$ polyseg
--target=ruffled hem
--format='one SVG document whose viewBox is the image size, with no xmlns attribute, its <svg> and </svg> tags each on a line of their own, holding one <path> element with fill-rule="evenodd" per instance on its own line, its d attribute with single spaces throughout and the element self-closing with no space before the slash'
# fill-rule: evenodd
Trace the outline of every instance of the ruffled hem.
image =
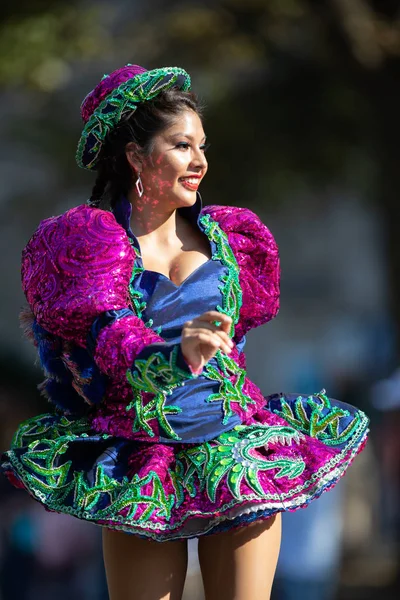
<svg viewBox="0 0 400 600">
<path fill-rule="evenodd" d="M 14 485 L 24 488 L 49 510 L 68 514 L 113 529 L 120 530 L 159 541 L 197 537 L 243 526 L 251 522 L 269 518 L 277 512 L 296 510 L 305 506 L 336 484 L 365 443 L 368 430 L 368 419 L 362 412 L 336 401 L 334 406 L 326 404 L 318 427 L 309 410 L 320 396 L 306 397 L 280 394 L 268 397 L 268 404 L 245 424 L 239 425 L 209 442 L 198 444 L 145 444 L 94 432 L 86 419 L 71 419 L 64 416 L 45 414 L 22 423 L 15 435 L 11 450 L 3 455 L 2 470 Z"/>
<path fill-rule="evenodd" d="M 22 422 L 13 440 L 12 449 L 3 455 L 2 470 L 15 486 L 24 488 L 49 510 L 68 514 L 104 526 L 160 541 L 189 538 L 216 533 L 270 517 L 278 512 L 302 508 L 336 484 L 365 443 L 368 430 L 368 419 L 362 412 L 321 395 L 307 397 L 279 394 L 268 397 L 266 407 L 251 417 L 246 424 L 238 425 L 209 442 L 198 444 L 146 444 L 95 432 L 86 419 L 71 419 L 65 416 L 47 414 Z"/>
</svg>

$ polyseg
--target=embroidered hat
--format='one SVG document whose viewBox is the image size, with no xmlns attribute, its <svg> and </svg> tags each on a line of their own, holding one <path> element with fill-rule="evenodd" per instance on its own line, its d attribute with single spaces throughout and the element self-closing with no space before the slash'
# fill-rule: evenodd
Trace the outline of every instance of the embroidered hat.
<svg viewBox="0 0 400 600">
<path fill-rule="evenodd" d="M 164 67 L 148 71 L 141 66 L 129 64 L 103 77 L 99 83 L 84 99 L 81 106 L 81 115 L 85 125 L 79 141 L 76 156 L 78 166 L 95 171 L 101 149 L 107 135 L 123 117 L 134 112 L 139 104 L 152 99 L 162 91 L 175 86 L 184 91 L 189 91 L 191 83 L 190 77 L 186 71 L 177 67 Z"/>
</svg>

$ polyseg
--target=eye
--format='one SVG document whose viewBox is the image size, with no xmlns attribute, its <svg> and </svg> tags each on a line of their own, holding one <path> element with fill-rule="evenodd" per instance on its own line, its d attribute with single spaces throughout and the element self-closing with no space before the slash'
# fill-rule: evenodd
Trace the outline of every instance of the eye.
<svg viewBox="0 0 400 600">
<path fill-rule="evenodd" d="M 183 150 L 187 150 L 190 146 L 188 142 L 178 142 L 180 143 L 176 144 L 176 148 L 183 149 Z"/>
<path fill-rule="evenodd" d="M 200 149 L 205 153 L 206 153 L 210 146 L 210 143 L 206 143 L 208 144 L 204 144 L 200 146 Z"/>
</svg>

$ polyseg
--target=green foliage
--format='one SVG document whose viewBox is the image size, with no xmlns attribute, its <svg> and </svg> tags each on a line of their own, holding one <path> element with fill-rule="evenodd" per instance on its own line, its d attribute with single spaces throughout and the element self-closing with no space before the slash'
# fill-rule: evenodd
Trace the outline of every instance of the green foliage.
<svg viewBox="0 0 400 600">
<path fill-rule="evenodd" d="M 98 10 L 94 7 L 87 8 L 78 5 L 57 3 L 42 12 L 12 15 L 2 23 L 0 30 L 0 86 L 23 86 L 35 88 L 45 92 L 52 92 L 68 83 L 72 76 L 71 67 L 74 61 L 93 59 L 107 50 L 107 33 L 100 23 Z"/>
</svg>

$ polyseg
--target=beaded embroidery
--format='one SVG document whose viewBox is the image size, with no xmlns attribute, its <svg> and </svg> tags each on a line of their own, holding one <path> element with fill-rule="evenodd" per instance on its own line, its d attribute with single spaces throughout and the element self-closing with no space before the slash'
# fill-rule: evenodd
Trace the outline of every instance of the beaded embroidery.
<svg viewBox="0 0 400 600">
<path fill-rule="evenodd" d="M 218 260 L 227 268 L 228 273 L 222 275 L 220 279 L 223 284 L 218 288 L 221 290 L 223 299 L 222 306 L 218 305 L 216 310 L 229 316 L 233 319 L 230 332 L 232 338 L 234 334 L 234 329 L 239 320 L 240 311 L 242 304 L 242 292 L 239 280 L 239 269 L 237 261 L 231 248 L 226 234 L 220 227 L 217 221 L 213 220 L 208 213 L 201 216 L 199 220 L 203 227 L 208 238 L 216 244 L 216 250 L 211 259 Z"/>
<path fill-rule="evenodd" d="M 241 483 L 244 479 L 249 487 L 261 497 L 264 493 L 258 478 L 258 472 L 273 469 L 278 470 L 274 477 L 278 479 L 284 477 L 291 479 L 298 477 L 304 471 L 305 465 L 303 460 L 296 458 L 278 457 L 271 460 L 251 453 L 253 449 L 267 446 L 276 442 L 289 445 L 293 442 L 298 443 L 303 435 L 292 428 L 284 426 L 247 426 L 239 425 L 229 432 L 221 434 L 213 443 L 206 443 L 200 448 L 185 451 L 187 456 L 193 455 L 193 465 L 197 468 L 200 481 L 204 480 L 208 497 L 214 503 L 216 499 L 216 492 L 221 480 L 225 475 L 228 487 L 233 497 L 239 499 L 241 495 L 240 488 Z"/>
<path fill-rule="evenodd" d="M 133 284 L 135 280 L 144 270 L 143 266 L 139 265 L 138 259 L 140 258 L 140 254 L 138 249 L 134 244 L 132 240 L 130 239 L 131 246 L 135 254 L 135 258 L 131 277 L 129 285 L 129 294 L 133 309 L 135 313 L 138 318 L 142 318 L 142 315 L 146 307 L 146 304 L 143 300 L 143 293 L 135 289 Z M 146 326 L 148 325 L 146 322 Z"/>
<path fill-rule="evenodd" d="M 249 403 L 254 405 L 256 401 L 242 392 L 246 376 L 246 371 L 238 366 L 235 361 L 220 351 L 217 351 L 216 356 L 217 361 L 220 371 L 211 365 L 206 365 L 205 370 L 205 376 L 212 380 L 221 382 L 218 393 L 212 394 L 207 398 L 207 402 L 222 402 L 222 406 L 224 414 L 222 424 L 227 424 L 230 418 L 234 414 L 230 404 L 234 402 L 239 404 L 242 409 L 246 410 Z M 221 371 L 224 376 L 221 381 Z M 232 377 L 236 379 L 233 382 Z"/>
<path fill-rule="evenodd" d="M 135 409 L 135 420 L 133 428 L 134 433 L 142 429 L 152 437 L 155 435 L 148 421 L 156 419 L 167 435 L 172 438 L 178 440 L 182 439 L 173 431 L 165 415 L 181 413 L 181 408 L 174 406 L 165 406 L 166 397 L 177 387 L 184 384 L 185 380 L 192 379 L 196 376 L 181 370 L 176 363 L 178 347 L 174 347 L 168 359 L 160 352 L 154 353 L 145 360 L 141 359 L 136 360 L 134 370 L 127 370 L 127 378 L 134 392 L 134 400 L 126 408 L 126 412 Z M 155 395 L 152 400 L 144 404 L 141 392 L 147 392 Z"/>
<path fill-rule="evenodd" d="M 129 79 L 111 91 L 97 107 L 85 125 L 78 144 L 76 159 L 79 166 L 88 169 L 93 169 L 98 159 L 101 149 L 106 137 L 127 112 L 132 113 L 137 109 L 138 104 L 152 99 L 165 89 L 169 89 L 178 83 L 178 77 L 183 80 L 179 87 L 184 91 L 190 90 L 191 81 L 190 77 L 183 69 L 176 67 L 166 67 L 144 72 Z"/>
<path fill-rule="evenodd" d="M 356 412 L 349 424 L 341 431 L 339 430 L 340 420 L 346 417 L 350 417 L 350 412 L 337 406 L 332 406 L 329 399 L 324 389 L 319 393 L 308 397 L 298 396 L 294 404 L 294 410 L 289 402 L 283 397 L 280 399 L 281 405 L 281 410 L 274 409 L 272 412 L 283 418 L 290 424 L 309 436 L 320 440 L 326 444 L 332 446 L 341 444 L 345 442 L 351 437 L 358 426 L 362 413 Z M 309 416 L 304 405 L 304 404 L 312 410 Z M 314 399 L 318 397 L 318 401 Z"/>
<path fill-rule="evenodd" d="M 146 360 L 140 359 L 135 360 L 135 368 L 128 372 L 127 376 L 132 387 L 143 392 L 148 392 L 153 394 L 164 393 L 170 394 L 176 386 L 183 384 L 185 380 L 197 378 L 196 376 L 188 373 L 177 366 L 177 357 L 179 349 L 176 345 L 167 359 L 162 352 L 156 352 L 151 354 Z"/>
<path fill-rule="evenodd" d="M 96 511 L 98 519 L 112 519 L 114 515 L 123 512 L 126 517 L 140 524 L 148 521 L 152 516 L 163 517 L 167 522 L 171 516 L 171 510 L 174 505 L 174 498 L 172 494 L 166 495 L 160 478 L 154 471 L 150 471 L 147 476 L 140 478 L 135 474 L 130 482 L 124 477 L 121 483 L 105 474 L 103 467 L 99 465 L 96 471 L 96 481 L 95 486 L 89 486 L 85 480 L 80 478 L 76 487 L 76 494 L 74 498 L 76 505 L 83 510 L 87 511 L 92 509 L 103 501 L 106 493 L 109 498 L 109 505 L 104 509 L 100 509 Z"/>
<path fill-rule="evenodd" d="M 62 459 L 72 443 L 90 439 L 88 422 L 83 419 L 78 421 L 50 415 L 37 416 L 22 424 L 19 436 L 14 440 L 13 449 L 6 453 L 14 472 L 35 497 L 41 500 L 48 508 L 132 532 L 144 534 L 159 540 L 163 530 L 171 537 L 190 516 L 214 516 L 214 524 L 230 518 L 229 511 L 241 503 L 261 500 L 274 511 L 302 506 L 318 495 L 342 475 L 362 444 L 366 435 L 368 419 L 360 412 L 360 420 L 356 432 L 343 449 L 324 462 L 307 480 L 301 478 L 300 483 L 284 492 L 283 490 L 267 491 L 258 476 L 264 470 L 277 469 L 273 479 L 300 477 L 304 467 L 300 458 L 268 459 L 254 449 L 284 443 L 298 444 L 303 435 L 290 427 L 265 425 L 239 426 L 208 443 L 185 448 L 178 452 L 167 471 L 158 473 L 152 470 L 142 477 L 136 474 L 130 479 L 125 475 L 119 480 L 105 474 L 103 465 L 97 465 L 93 484 L 89 482 L 86 471 L 78 471 L 71 460 Z M 187 497 L 195 498 L 205 490 L 211 504 L 208 509 L 183 509 Z M 231 498 L 214 504 L 219 484 L 225 476 Z M 239 494 L 242 483 L 246 484 L 253 492 Z M 166 491 L 165 485 L 170 475 L 173 493 Z M 109 439 L 112 446 L 112 437 L 102 433 L 97 439 Z M 172 520 L 172 511 L 181 508 L 181 512 Z"/>
</svg>

